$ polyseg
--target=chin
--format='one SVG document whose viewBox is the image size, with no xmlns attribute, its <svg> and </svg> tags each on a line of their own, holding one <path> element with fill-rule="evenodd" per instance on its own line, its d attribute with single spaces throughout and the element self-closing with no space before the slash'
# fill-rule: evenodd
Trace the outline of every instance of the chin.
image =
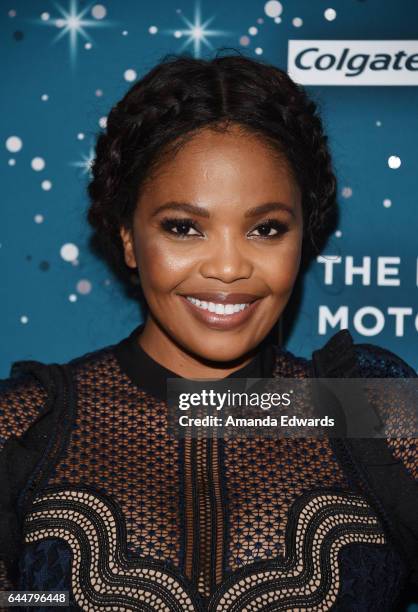
<svg viewBox="0 0 418 612">
<path fill-rule="evenodd" d="M 202 342 L 194 343 L 188 343 L 184 345 L 185 348 L 201 359 L 216 362 L 229 362 L 239 359 L 244 355 L 253 349 L 256 345 L 252 343 L 248 346 L 239 342 L 234 342 L 232 339 L 227 341 L 225 337 L 220 336 L 218 340 L 209 340 L 209 338 L 202 338 Z"/>
</svg>

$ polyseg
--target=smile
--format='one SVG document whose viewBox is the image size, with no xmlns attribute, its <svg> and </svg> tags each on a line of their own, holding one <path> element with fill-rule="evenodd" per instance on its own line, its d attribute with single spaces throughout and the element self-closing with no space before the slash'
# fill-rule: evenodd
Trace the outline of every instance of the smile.
<svg viewBox="0 0 418 612">
<path fill-rule="evenodd" d="M 190 313 L 201 323 L 212 329 L 221 330 L 231 330 L 240 326 L 247 322 L 256 311 L 263 298 L 259 298 L 249 303 L 220 303 L 200 300 L 190 296 L 179 295 L 182 301 Z"/>
<path fill-rule="evenodd" d="M 237 304 L 226 304 L 210 302 L 202 301 L 192 297 L 186 297 L 191 303 L 204 310 L 208 310 L 210 312 L 214 312 L 217 314 L 227 315 L 231 315 L 242 310 L 249 307 L 249 303 Z"/>
</svg>

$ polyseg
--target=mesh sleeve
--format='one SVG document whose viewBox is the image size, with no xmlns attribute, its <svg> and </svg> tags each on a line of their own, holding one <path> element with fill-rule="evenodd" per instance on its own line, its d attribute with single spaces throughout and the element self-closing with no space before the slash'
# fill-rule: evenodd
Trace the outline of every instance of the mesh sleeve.
<svg viewBox="0 0 418 612">
<path fill-rule="evenodd" d="M 15 436 L 20 438 L 24 433 L 36 419 L 44 407 L 47 397 L 47 392 L 40 382 L 36 378 L 29 374 L 0 380 L 0 452 L 9 437 Z"/>
<path fill-rule="evenodd" d="M 0 463 L 2 459 L 2 451 L 8 439 L 12 437 L 20 438 L 36 419 L 42 410 L 46 402 L 47 396 L 47 392 L 38 380 L 30 374 L 26 374 L 17 377 L 13 377 L 5 379 L 0 379 Z M 0 591 L 14 590 L 17 586 L 12 584 L 9 578 L 5 561 L 0 560 Z"/>
<path fill-rule="evenodd" d="M 3 591 L 17 590 L 16 585 L 12 584 L 12 583 L 8 576 L 7 568 L 5 562 L 0 560 L 0 592 Z M 0 612 L 7 609 L 1 606 L 0 607 Z"/>
<path fill-rule="evenodd" d="M 391 378 L 417 378 L 417 374 L 413 368 L 393 352 L 378 346 L 370 344 L 356 344 L 355 348 L 363 377 L 376 378 L 384 377 Z M 416 432 L 418 427 L 417 420 L 417 415 L 411 415 L 410 406 L 406 406 L 404 401 L 395 392 L 387 394 L 383 397 L 368 397 L 369 401 L 372 403 L 387 425 L 389 433 L 395 433 L 402 425 L 402 431 Z M 408 472 L 418 481 L 418 461 L 417 438 L 413 437 L 411 432 L 411 437 L 388 437 L 387 442 L 392 455 L 398 460 L 402 461 Z"/>
</svg>

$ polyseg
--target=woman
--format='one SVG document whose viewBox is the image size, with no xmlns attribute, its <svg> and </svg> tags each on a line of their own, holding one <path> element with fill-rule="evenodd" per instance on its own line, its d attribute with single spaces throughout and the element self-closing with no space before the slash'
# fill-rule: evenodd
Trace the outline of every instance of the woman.
<svg viewBox="0 0 418 612">
<path fill-rule="evenodd" d="M 87 219 L 96 231 L 96 243 L 119 275 L 128 280 L 137 272 L 146 318 L 125 340 L 75 359 L 53 372 L 39 364 L 16 364 L 1 393 L 4 474 L 13 474 L 3 492 L 3 548 L 9 576 L 19 590 L 68 590 L 74 609 L 213 611 L 327 609 L 350 610 L 398 609 L 412 571 L 367 488 L 328 439 L 227 436 L 220 438 L 181 438 L 168 432 L 167 378 L 313 377 L 313 361 L 298 357 L 275 344 L 272 330 L 286 307 L 297 279 L 325 242 L 336 221 L 336 180 L 316 104 L 282 70 L 241 56 L 222 56 L 209 61 L 176 56 L 166 58 L 130 89 L 109 115 L 106 132 L 99 135 L 89 192 L 91 202 Z M 416 373 L 395 354 L 373 345 L 354 344 L 347 329 L 331 338 L 326 348 L 339 373 L 369 377 L 413 377 Z M 417 474 L 415 441 L 393 438 L 384 444 L 411 482 Z"/>
</svg>

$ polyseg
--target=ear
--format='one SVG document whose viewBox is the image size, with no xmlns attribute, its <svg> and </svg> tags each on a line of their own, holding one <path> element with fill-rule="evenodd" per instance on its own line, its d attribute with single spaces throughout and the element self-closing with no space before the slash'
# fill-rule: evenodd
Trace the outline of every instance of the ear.
<svg viewBox="0 0 418 612">
<path fill-rule="evenodd" d="M 135 268 L 137 267 L 136 257 L 135 256 L 134 245 L 131 230 L 128 229 L 122 226 L 120 229 L 120 235 L 122 240 L 124 251 L 124 256 L 125 262 L 128 267 Z"/>
</svg>

